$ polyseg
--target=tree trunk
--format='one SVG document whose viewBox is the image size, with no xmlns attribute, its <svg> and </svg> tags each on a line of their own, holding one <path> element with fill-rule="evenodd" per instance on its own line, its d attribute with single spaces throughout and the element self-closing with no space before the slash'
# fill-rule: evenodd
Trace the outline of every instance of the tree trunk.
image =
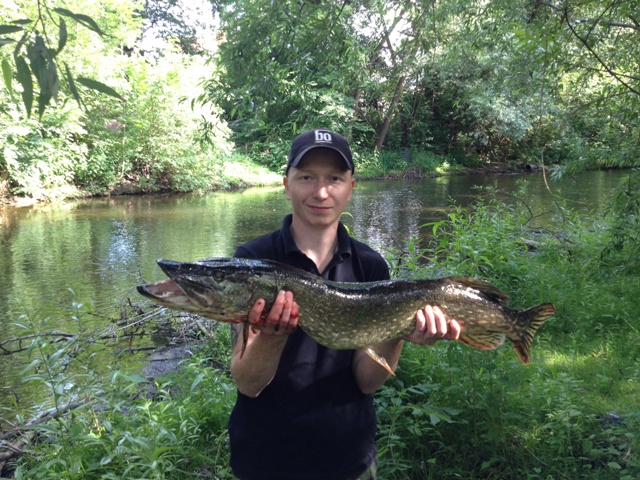
<svg viewBox="0 0 640 480">
<path fill-rule="evenodd" d="M 396 109 L 402 95 L 404 84 L 406 79 L 406 75 L 402 75 L 399 79 L 396 88 L 395 92 L 394 97 L 387 111 L 384 121 L 377 138 L 376 145 L 376 151 L 380 151 L 383 145 Z"/>
</svg>

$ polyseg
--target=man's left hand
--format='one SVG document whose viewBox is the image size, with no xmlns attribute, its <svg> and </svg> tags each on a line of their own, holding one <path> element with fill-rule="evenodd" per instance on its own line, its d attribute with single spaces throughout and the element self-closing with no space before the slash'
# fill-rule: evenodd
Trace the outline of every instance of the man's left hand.
<svg viewBox="0 0 640 480">
<path fill-rule="evenodd" d="M 403 339 L 413 343 L 423 345 L 432 345 L 439 340 L 458 340 L 461 329 L 459 323 L 455 320 L 448 321 L 440 308 L 427 305 L 416 313 L 416 323 L 414 331 Z"/>
</svg>

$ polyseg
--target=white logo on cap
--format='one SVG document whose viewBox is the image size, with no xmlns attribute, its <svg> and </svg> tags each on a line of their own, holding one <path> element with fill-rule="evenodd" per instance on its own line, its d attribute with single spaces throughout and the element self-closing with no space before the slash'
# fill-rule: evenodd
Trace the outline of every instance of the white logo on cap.
<svg viewBox="0 0 640 480">
<path fill-rule="evenodd" d="M 332 138 L 330 133 L 317 130 L 315 132 L 315 143 L 332 143 Z"/>
</svg>

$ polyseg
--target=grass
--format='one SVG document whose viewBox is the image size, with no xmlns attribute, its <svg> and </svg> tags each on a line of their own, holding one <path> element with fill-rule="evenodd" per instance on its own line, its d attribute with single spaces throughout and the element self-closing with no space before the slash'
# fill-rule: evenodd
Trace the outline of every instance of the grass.
<svg viewBox="0 0 640 480">
<path fill-rule="evenodd" d="M 247 157 L 236 154 L 231 158 L 223 163 L 219 176 L 218 183 L 225 188 L 241 188 L 251 186 L 273 186 L 282 184 L 282 175 L 274 172 L 270 170 L 266 167 L 253 162 Z"/>
<path fill-rule="evenodd" d="M 544 232 L 528 230 L 529 209 L 503 205 L 489 197 L 469 212 L 453 207 L 446 221 L 424 227 L 435 234 L 426 245 L 415 239 L 403 249 L 388 254 L 394 275 L 413 277 L 455 274 L 489 278 L 510 295 L 512 308 L 524 308 L 547 300 L 555 303 L 558 312 L 539 331 L 532 348 L 532 365 L 524 366 L 508 344 L 489 352 L 475 350 L 455 342 L 442 342 L 431 348 L 406 345 L 397 373 L 374 397 L 379 419 L 380 479 L 403 480 L 448 479 L 578 479 L 631 480 L 640 478 L 640 319 L 640 272 L 629 268 L 625 258 L 638 258 L 638 244 L 619 244 L 607 218 L 592 220 L 564 210 L 558 223 Z M 41 441 L 31 444 L 17 466 L 15 478 L 229 478 L 226 421 L 235 397 L 234 387 L 222 365 L 228 365 L 228 327 L 215 329 L 216 342 L 209 341 L 177 373 L 157 381 L 156 395 L 142 395 L 149 388 L 137 377 L 115 372 L 86 382 L 66 375 L 60 345 L 39 341 L 39 373 L 25 372 L 31 380 L 49 386 L 60 405 L 69 400 L 65 395 L 86 399 L 92 406 L 35 428 Z M 56 387 L 73 382 L 78 387 L 71 393 Z M 524 240 L 535 238 L 535 251 Z"/>
</svg>

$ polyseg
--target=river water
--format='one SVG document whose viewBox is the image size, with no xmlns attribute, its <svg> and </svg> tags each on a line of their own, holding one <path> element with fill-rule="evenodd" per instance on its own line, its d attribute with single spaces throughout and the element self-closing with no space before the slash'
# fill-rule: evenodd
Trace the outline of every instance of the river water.
<svg viewBox="0 0 640 480">
<path fill-rule="evenodd" d="M 278 228 L 290 207 L 281 188 L 261 188 L 229 193 L 215 193 L 203 196 L 186 195 L 132 196 L 73 201 L 58 205 L 0 209 L 0 344 L 25 334 L 15 323 L 23 321 L 25 312 L 44 331 L 77 331 L 78 325 L 71 312 L 72 301 L 88 305 L 93 312 L 84 322 L 83 328 L 97 328 L 107 321 L 99 312 L 127 300 L 140 301 L 134 285 L 165 278 L 154 262 L 159 258 L 187 261 L 216 256 L 231 256 L 237 245 Z M 537 213 L 554 210 L 554 202 L 565 201 L 568 206 L 588 212 L 601 212 L 612 189 L 618 184 L 625 172 L 605 171 L 586 173 L 549 182 L 550 193 L 542 175 L 453 176 L 407 181 L 364 181 L 358 183 L 344 220 L 354 235 L 382 253 L 414 236 L 429 234 L 425 223 L 443 218 L 452 201 L 461 206 L 469 206 L 479 194 L 477 187 L 495 186 L 504 192 L 506 202 L 524 181 L 527 186 L 526 201 Z M 16 374 L 27 364 L 25 355 L 3 355 L 0 349 L 0 408 L 10 408 L 15 400 L 38 402 L 38 394 L 16 384 Z M 550 216 L 541 216 L 537 222 L 550 222 Z"/>
</svg>

